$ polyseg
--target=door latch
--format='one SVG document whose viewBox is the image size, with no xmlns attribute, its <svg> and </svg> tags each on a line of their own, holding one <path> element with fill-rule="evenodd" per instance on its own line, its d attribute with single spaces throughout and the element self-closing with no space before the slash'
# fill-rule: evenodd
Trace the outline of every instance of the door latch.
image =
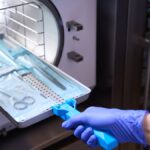
<svg viewBox="0 0 150 150">
<path fill-rule="evenodd" d="M 72 20 L 68 22 L 67 21 L 66 25 L 69 32 L 73 30 L 78 31 L 83 30 L 83 25 L 73 20 Z"/>
</svg>

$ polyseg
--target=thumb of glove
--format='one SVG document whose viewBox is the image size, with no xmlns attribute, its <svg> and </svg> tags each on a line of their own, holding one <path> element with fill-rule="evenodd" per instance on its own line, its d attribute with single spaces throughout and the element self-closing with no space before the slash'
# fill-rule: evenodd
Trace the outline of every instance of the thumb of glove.
<svg viewBox="0 0 150 150">
<path fill-rule="evenodd" d="M 78 116 L 73 117 L 70 119 L 62 123 L 62 127 L 68 129 L 75 129 L 77 126 L 82 124 L 83 126 L 86 122 L 85 116 L 81 113 L 82 114 L 76 115 Z"/>
</svg>

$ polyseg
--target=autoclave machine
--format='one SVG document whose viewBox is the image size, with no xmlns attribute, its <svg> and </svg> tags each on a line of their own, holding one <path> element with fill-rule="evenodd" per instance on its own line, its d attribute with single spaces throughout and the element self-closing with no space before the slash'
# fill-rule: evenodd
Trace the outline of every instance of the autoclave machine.
<svg viewBox="0 0 150 150">
<path fill-rule="evenodd" d="M 0 3 L 0 83 L 0 105 L 8 114 L 18 122 L 20 127 L 25 127 L 31 125 L 52 115 L 50 109 L 51 106 L 61 103 L 67 99 L 74 98 L 80 103 L 86 100 L 91 90 L 85 86 L 92 88 L 95 86 L 96 70 L 96 0 L 85 0 L 79 1 L 61 0 L 63 1 L 55 0 L 1 0 Z M 15 123 L 13 123 L 9 117 L 7 119 L 7 114 L 4 112 L 0 114 L 0 129 L 5 132 L 15 128 Z M 84 84 L 79 83 L 77 80 L 78 80 Z M 61 68 L 64 72 L 60 71 Z"/>
</svg>

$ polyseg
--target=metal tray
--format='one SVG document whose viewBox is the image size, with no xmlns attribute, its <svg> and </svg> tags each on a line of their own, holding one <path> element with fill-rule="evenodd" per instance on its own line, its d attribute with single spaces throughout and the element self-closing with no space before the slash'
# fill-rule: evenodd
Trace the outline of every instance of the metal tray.
<svg viewBox="0 0 150 150">
<path fill-rule="evenodd" d="M 77 104 L 87 99 L 89 94 L 91 90 L 73 78 L 63 72 L 54 66 L 53 65 L 49 65 L 44 61 L 39 58 L 27 50 L 15 45 L 11 45 L 11 42 L 3 40 L 0 40 L 0 99 L 0 103 L 1 109 L 8 118 L 14 123 L 15 122 L 18 127 L 26 127 L 46 118 L 52 115 L 52 106 L 54 106 L 63 103 L 69 99 L 73 98 L 77 100 Z"/>
</svg>

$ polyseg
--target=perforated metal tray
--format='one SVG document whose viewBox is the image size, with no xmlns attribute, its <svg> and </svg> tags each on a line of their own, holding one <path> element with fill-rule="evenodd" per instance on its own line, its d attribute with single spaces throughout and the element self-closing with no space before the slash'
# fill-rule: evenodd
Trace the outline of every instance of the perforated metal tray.
<svg viewBox="0 0 150 150">
<path fill-rule="evenodd" d="M 7 114 L 11 118 L 16 122 L 19 127 L 25 127 L 31 125 L 52 115 L 51 107 L 55 105 L 63 103 L 67 100 L 73 98 L 77 100 L 77 104 L 87 99 L 90 92 L 90 89 L 86 87 L 82 84 L 73 78 L 63 72 L 54 66 L 53 65 L 49 65 L 36 56 L 25 49 L 17 46 L 15 47 L 10 46 L 6 41 L 0 40 L 0 61 L 7 62 L 6 67 L 12 67 L 12 69 L 8 69 L 0 78 L 0 88 L 2 91 L 0 96 L 0 99 L 3 99 L 0 104 L 1 107 Z M 29 100 L 29 105 L 23 106 L 22 102 L 24 98 L 31 98 L 26 100 L 27 103 Z M 18 93 L 24 93 L 19 95 Z M 12 84 L 9 86 L 10 83 L 14 83 Z M 6 100 L 4 97 L 5 94 Z M 20 109 L 18 109 L 19 105 Z M 34 99 L 34 101 L 31 100 Z M 17 110 L 16 108 L 17 104 Z"/>
</svg>

